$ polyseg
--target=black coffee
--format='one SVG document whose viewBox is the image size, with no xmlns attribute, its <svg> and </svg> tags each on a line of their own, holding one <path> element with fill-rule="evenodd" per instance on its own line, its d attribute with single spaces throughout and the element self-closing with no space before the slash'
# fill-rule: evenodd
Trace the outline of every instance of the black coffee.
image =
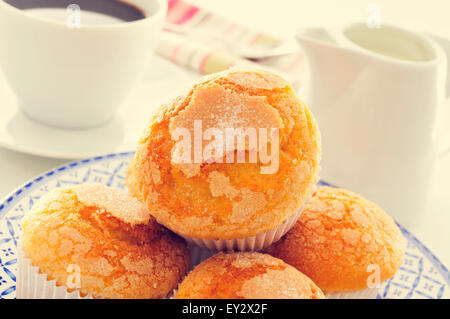
<svg viewBox="0 0 450 319">
<path fill-rule="evenodd" d="M 144 11 L 130 3 L 119 1 L 121 0 L 2 0 L 5 2 L 19 9 L 27 10 L 28 9 L 66 9 L 69 5 L 74 4 L 79 5 L 81 12 L 86 11 L 93 12 L 113 17 L 125 21 L 132 21 L 144 19 L 146 16 Z"/>
</svg>

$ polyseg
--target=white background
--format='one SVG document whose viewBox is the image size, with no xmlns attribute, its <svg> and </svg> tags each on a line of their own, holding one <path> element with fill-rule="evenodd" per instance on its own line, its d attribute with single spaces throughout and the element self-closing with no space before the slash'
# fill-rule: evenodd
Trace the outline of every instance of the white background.
<svg viewBox="0 0 450 319">
<path fill-rule="evenodd" d="M 365 20 L 368 4 L 376 4 L 380 6 L 382 23 L 391 23 L 433 33 L 450 38 L 450 0 L 389 0 L 380 1 L 344 0 L 339 1 L 311 0 L 194 0 L 190 2 L 195 3 L 236 21 L 282 37 L 290 37 L 298 27 L 307 26 L 330 26 L 342 24 L 357 20 Z M 440 157 L 436 181 L 433 187 L 432 202 L 428 210 L 423 212 L 425 218 L 423 224 L 410 230 L 431 249 L 449 268 L 450 265 L 450 151 L 446 156 Z M 42 158 L 18 153 L 0 148 L 0 197 L 4 197 L 14 189 L 33 177 L 43 172 L 66 162 L 62 160 Z M 0 117 L 1 115 L 1 100 L 0 102 Z"/>
<path fill-rule="evenodd" d="M 187 0 L 193 3 L 198 4 L 231 19 L 278 35 L 292 35 L 297 27 L 308 26 L 323 26 L 344 24 L 349 22 L 365 20 L 367 13 L 368 4 L 374 4 L 379 6 L 381 10 L 381 23 L 391 23 L 419 30 L 432 31 L 437 34 L 450 36 L 450 1 L 446 0 L 375 0 L 371 1 L 361 0 Z"/>
</svg>

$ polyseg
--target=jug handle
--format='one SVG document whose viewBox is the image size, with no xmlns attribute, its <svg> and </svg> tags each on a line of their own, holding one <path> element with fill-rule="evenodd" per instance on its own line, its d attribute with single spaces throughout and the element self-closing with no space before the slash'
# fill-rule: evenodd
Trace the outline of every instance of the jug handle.
<svg viewBox="0 0 450 319">
<path fill-rule="evenodd" d="M 446 91 L 446 99 L 450 98 L 450 39 L 443 38 L 435 35 L 433 34 L 426 34 L 435 41 L 440 47 L 446 56 L 447 58 L 447 68 L 446 87 L 445 85 Z"/>
</svg>

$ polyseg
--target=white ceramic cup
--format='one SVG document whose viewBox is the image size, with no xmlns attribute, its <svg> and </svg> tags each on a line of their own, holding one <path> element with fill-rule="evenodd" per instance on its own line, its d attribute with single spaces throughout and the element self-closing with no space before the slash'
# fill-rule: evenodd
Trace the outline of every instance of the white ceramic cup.
<svg viewBox="0 0 450 319">
<path fill-rule="evenodd" d="M 113 117 L 114 113 L 140 79 L 147 67 L 156 43 L 157 35 L 162 26 L 167 10 L 166 0 L 128 0 L 127 2 L 136 6 L 146 13 L 146 18 L 139 20 L 114 24 L 84 25 L 82 11 L 80 28 L 76 28 L 67 23 L 54 21 L 37 16 L 25 10 L 20 10 L 0 0 L 0 70 L 19 99 L 21 110 L 30 118 L 44 124 L 66 128 L 83 128 L 101 125 Z"/>
<path fill-rule="evenodd" d="M 299 30 L 297 39 L 307 55 L 310 68 L 310 91 L 307 99 L 318 122 L 322 134 L 323 152 L 321 177 L 329 182 L 358 192 L 380 205 L 399 221 L 412 227 L 420 223 L 421 216 L 426 216 L 427 201 L 437 156 L 438 138 L 436 134 L 438 110 L 443 106 L 446 88 L 447 64 L 446 54 L 442 47 L 431 37 L 397 27 L 384 25 L 377 29 L 371 29 L 361 22 L 335 29 L 314 28 Z"/>
</svg>

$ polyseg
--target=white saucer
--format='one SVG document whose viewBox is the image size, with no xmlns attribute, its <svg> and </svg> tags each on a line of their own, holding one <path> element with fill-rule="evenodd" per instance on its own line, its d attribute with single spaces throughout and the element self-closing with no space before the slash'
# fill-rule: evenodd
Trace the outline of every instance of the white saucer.
<svg viewBox="0 0 450 319">
<path fill-rule="evenodd" d="M 138 139 L 153 111 L 157 106 L 166 101 L 189 83 L 191 79 L 182 69 L 159 57 L 154 57 L 147 74 L 143 80 L 135 89 L 110 122 L 100 127 L 89 129 L 75 130 L 50 127 L 36 122 L 26 117 L 17 107 L 17 98 L 10 88 L 1 74 L 0 78 L 0 145 L 13 150 L 40 156 L 70 159 L 91 157 L 103 154 L 134 150 Z"/>
</svg>

